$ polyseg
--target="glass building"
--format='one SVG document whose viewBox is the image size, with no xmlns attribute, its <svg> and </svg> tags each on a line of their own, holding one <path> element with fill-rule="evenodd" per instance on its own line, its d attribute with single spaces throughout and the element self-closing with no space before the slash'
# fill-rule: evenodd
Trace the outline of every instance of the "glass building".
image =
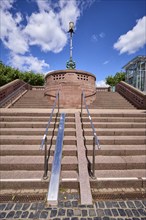
<svg viewBox="0 0 146 220">
<path fill-rule="evenodd" d="M 146 56 L 138 56 L 136 57 L 127 63 L 123 68 L 124 70 L 125 68 L 126 74 L 126 79 L 125 81 L 129 84 L 140 90 L 145 93 L 146 93 Z"/>
</svg>

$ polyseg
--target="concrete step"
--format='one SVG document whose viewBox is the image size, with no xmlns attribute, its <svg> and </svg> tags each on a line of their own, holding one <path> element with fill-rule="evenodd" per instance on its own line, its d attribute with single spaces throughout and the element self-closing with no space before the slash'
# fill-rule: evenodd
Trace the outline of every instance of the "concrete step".
<svg viewBox="0 0 146 220">
<path fill-rule="evenodd" d="M 96 96 L 96 100 L 88 107 L 91 108 L 97 108 L 95 109 L 99 108 L 103 109 L 104 108 L 111 109 L 109 108 L 114 109 L 120 109 L 118 108 L 125 109 L 123 108 L 128 109 L 134 109 L 134 106 L 119 94 L 116 92 L 98 92 L 97 90 Z"/>
<path fill-rule="evenodd" d="M 23 121 L 27 122 L 31 121 L 32 122 L 48 122 L 49 118 L 50 117 L 35 117 L 29 116 L 31 117 L 25 116 L 16 116 L 18 117 L 14 116 L 13 117 L 11 116 L 4 116 L 0 118 L 0 121 L 3 122 L 25 122 Z M 74 117 L 66 117 L 66 122 L 75 122 L 75 121 Z M 56 117 L 52 117 L 52 122 L 57 121 L 58 123 L 60 119 L 58 118 L 60 117 L 54 118 Z"/>
<path fill-rule="evenodd" d="M 19 145 L 17 144 L 22 145 L 28 145 L 28 144 L 32 145 L 37 144 L 39 145 L 41 142 L 43 137 L 41 136 L 28 136 L 22 135 L 24 136 L 20 135 L 16 136 L 17 135 L 11 135 L 11 136 L 8 140 L 8 136 L 6 135 L 1 135 L 1 145 L 11 145 L 9 144 L 15 145 L 13 144 Z M 70 145 L 68 144 L 75 145 L 76 143 L 76 137 L 72 136 L 65 136 L 63 141 L 64 145 Z M 51 144 L 56 144 L 56 136 L 53 136 L 53 139 L 52 136 L 48 136 L 48 142 L 47 140 L 48 145 Z"/>
<path fill-rule="evenodd" d="M 41 135 L 43 136 L 45 132 L 45 129 L 43 128 L 2 128 L 1 131 L 1 135 L 29 135 L 27 136 L 36 135 Z M 65 136 L 75 136 L 76 134 L 75 128 L 65 128 L 65 131 L 64 132 Z M 54 136 L 55 135 L 56 136 L 58 132 L 58 126 L 57 124 L 55 130 L 53 129 L 49 129 L 48 132 L 48 136 L 51 136 L 53 131 Z"/>
<path fill-rule="evenodd" d="M 140 136 L 145 136 L 146 134 L 146 129 L 144 128 L 130 128 L 132 129 L 122 128 L 123 129 L 119 128 L 115 128 L 117 129 L 112 128 L 108 129 L 110 128 L 96 128 L 96 134 L 99 136 L 135 136 L 133 135 Z M 85 129 L 84 130 L 84 135 L 87 136 L 92 136 L 93 134 L 93 133 L 92 129 L 88 128 L 87 128 Z"/>
<path fill-rule="evenodd" d="M 139 155 L 146 155 L 146 149 L 145 145 L 137 145 L 139 146 L 135 145 L 100 145 L 100 150 L 97 150 L 96 148 L 96 156 L 100 155 L 107 156 L 128 156 L 132 155 L 130 156 Z M 89 145 L 87 146 L 86 147 L 86 151 L 88 156 L 89 156 L 93 155 L 92 151 L 93 149 L 93 145 Z"/>
<path fill-rule="evenodd" d="M 44 151 L 41 151 L 40 149 L 40 145 L 1 145 L 1 156 L 7 156 L 14 155 L 12 156 L 19 155 L 23 155 L 27 156 L 34 155 L 44 155 Z M 63 148 L 63 156 L 77 156 L 77 152 L 76 145 L 64 145 Z M 49 149 L 50 156 L 52 156 L 54 155 L 55 145 L 50 146 L 52 147 L 48 146 L 48 151 Z"/>
<path fill-rule="evenodd" d="M 95 122 L 93 123 L 95 128 L 145 128 L 145 122 L 138 123 L 136 122 L 137 123 L 125 122 L 118 122 L 120 123 L 116 122 L 111 122 L 113 123 L 109 122 Z M 87 122 L 85 123 L 83 123 L 83 128 L 91 128 L 91 124 Z"/>
<path fill-rule="evenodd" d="M 137 122 L 141 123 L 139 122 L 146 122 L 146 117 L 109 117 L 111 116 L 107 117 L 98 117 L 94 116 L 93 118 L 92 116 L 92 121 L 95 122 L 133 122 L 133 123 Z M 89 118 L 87 117 L 83 117 L 83 123 L 85 122 L 89 122 Z"/>
<path fill-rule="evenodd" d="M 1 187 L 3 190 L 8 189 L 15 189 L 19 190 L 20 189 L 30 189 L 34 190 L 39 189 L 47 189 L 48 187 L 50 176 L 50 172 L 49 170 L 47 174 L 48 178 L 49 179 L 43 180 L 43 171 L 37 171 L 35 170 L 31 171 L 27 170 L 23 170 L 23 172 L 20 170 L 14 170 L 10 171 L 0 171 L 1 181 Z M 62 183 L 64 187 L 71 188 L 78 188 L 78 174 L 77 172 L 73 170 L 74 171 L 69 170 L 71 171 L 61 171 L 61 182 L 60 186 L 61 188 Z"/>
<path fill-rule="evenodd" d="M 95 161 L 95 169 L 98 170 L 119 170 L 136 169 L 145 169 L 146 165 L 146 161 L 145 160 L 146 156 L 145 155 L 133 156 L 104 156 L 98 155 L 100 156 L 96 156 Z M 92 164 L 92 157 L 88 157 L 89 160 Z"/>
<path fill-rule="evenodd" d="M 96 179 L 92 180 L 91 178 L 90 181 L 91 187 L 93 190 L 94 192 L 94 189 L 109 189 L 116 188 L 116 193 L 118 193 L 118 189 L 121 188 L 127 188 L 129 187 L 136 188 L 138 187 L 143 188 L 145 183 L 146 183 L 145 173 L 145 169 L 134 169 L 122 170 L 118 170 L 114 169 L 116 170 L 96 170 L 95 173 Z"/>
<path fill-rule="evenodd" d="M 99 141 L 101 145 L 138 145 L 136 146 L 141 145 L 145 145 L 146 141 L 146 136 L 98 136 Z M 85 145 L 92 145 L 93 143 L 93 136 L 86 136 L 85 141 Z"/>
<path fill-rule="evenodd" d="M 0 128 L 45 128 L 47 127 L 47 123 L 49 122 L 44 123 L 46 122 L 10 122 L 12 123 L 8 122 L 1 122 L 0 124 Z M 66 122 L 65 124 L 65 128 L 75 128 L 75 123 L 73 122 Z M 54 128 L 54 123 L 52 122 L 51 121 L 50 126 L 51 129 Z M 56 123 L 56 128 L 58 124 L 59 123 Z"/>
<path fill-rule="evenodd" d="M 20 154 L 18 158 L 18 156 L 3 156 L 1 159 L 1 165 L 0 170 L 4 170 L 2 171 L 9 170 L 22 170 L 23 173 L 23 170 L 30 170 L 28 171 L 34 170 L 38 171 L 42 170 L 43 172 L 44 166 L 44 159 L 43 155 L 41 156 L 20 156 Z M 62 170 L 77 170 L 78 167 L 77 162 L 77 157 L 75 156 L 63 156 L 62 161 Z M 51 170 L 53 158 L 51 155 L 49 158 L 48 164 L 48 168 L 50 172 Z"/>
</svg>

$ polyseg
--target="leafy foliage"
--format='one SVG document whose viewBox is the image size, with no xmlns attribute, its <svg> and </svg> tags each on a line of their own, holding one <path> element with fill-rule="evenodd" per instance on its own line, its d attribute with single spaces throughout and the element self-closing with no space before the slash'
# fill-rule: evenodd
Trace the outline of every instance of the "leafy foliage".
<svg viewBox="0 0 146 220">
<path fill-rule="evenodd" d="M 4 65 L 0 60 L 0 86 L 2 86 L 16 79 L 20 79 L 30 84 L 31 85 L 36 86 L 40 86 L 44 85 L 45 80 L 44 79 L 44 75 L 42 74 L 36 73 L 38 74 L 36 74 L 31 71 L 25 72 L 21 72 L 20 70 L 12 68 L 12 67 Z"/>
<path fill-rule="evenodd" d="M 114 86 L 121 81 L 125 81 L 125 74 L 127 73 L 123 72 L 118 72 L 114 75 L 116 76 L 111 76 L 111 75 L 106 78 L 105 81 L 106 79 L 106 84 L 111 85 L 109 86 Z"/>
</svg>

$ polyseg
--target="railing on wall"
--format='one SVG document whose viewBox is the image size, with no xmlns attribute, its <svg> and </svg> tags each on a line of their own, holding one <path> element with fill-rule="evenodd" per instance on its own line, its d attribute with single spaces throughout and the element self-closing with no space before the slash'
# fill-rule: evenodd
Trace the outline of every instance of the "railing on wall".
<svg viewBox="0 0 146 220">
<path fill-rule="evenodd" d="M 142 92 L 130 85 L 125 82 L 122 81 L 116 85 L 116 92 L 118 92 L 120 94 L 135 106 L 136 108 L 141 109 L 146 109 L 146 95 Z"/>
<path fill-rule="evenodd" d="M 23 81 L 21 80 L 16 80 L 12 81 L 12 82 L 5 85 L 0 88 L 0 107 L 5 107 L 5 106 L 13 104 L 16 101 L 13 101 L 19 97 L 17 96 L 21 96 L 21 94 L 23 94 L 26 90 L 31 89 L 31 86 Z"/>
</svg>

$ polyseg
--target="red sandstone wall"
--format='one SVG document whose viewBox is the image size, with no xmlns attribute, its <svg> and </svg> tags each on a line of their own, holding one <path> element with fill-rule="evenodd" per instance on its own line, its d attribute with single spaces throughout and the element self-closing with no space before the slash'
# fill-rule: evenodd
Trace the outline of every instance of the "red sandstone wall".
<svg viewBox="0 0 146 220">
<path fill-rule="evenodd" d="M 61 107 L 80 107 L 81 101 L 81 94 L 83 89 L 84 91 L 86 96 L 90 96 L 88 97 L 87 98 L 87 104 L 88 104 L 92 103 L 95 99 L 96 88 L 95 83 L 96 79 L 94 75 L 87 72 L 74 70 L 62 70 L 58 71 L 55 71 L 48 74 L 47 73 L 46 80 L 45 95 L 49 96 L 48 97 L 49 102 L 54 101 L 54 95 L 55 97 L 57 91 L 59 90 L 60 94 L 60 101 Z"/>
</svg>

